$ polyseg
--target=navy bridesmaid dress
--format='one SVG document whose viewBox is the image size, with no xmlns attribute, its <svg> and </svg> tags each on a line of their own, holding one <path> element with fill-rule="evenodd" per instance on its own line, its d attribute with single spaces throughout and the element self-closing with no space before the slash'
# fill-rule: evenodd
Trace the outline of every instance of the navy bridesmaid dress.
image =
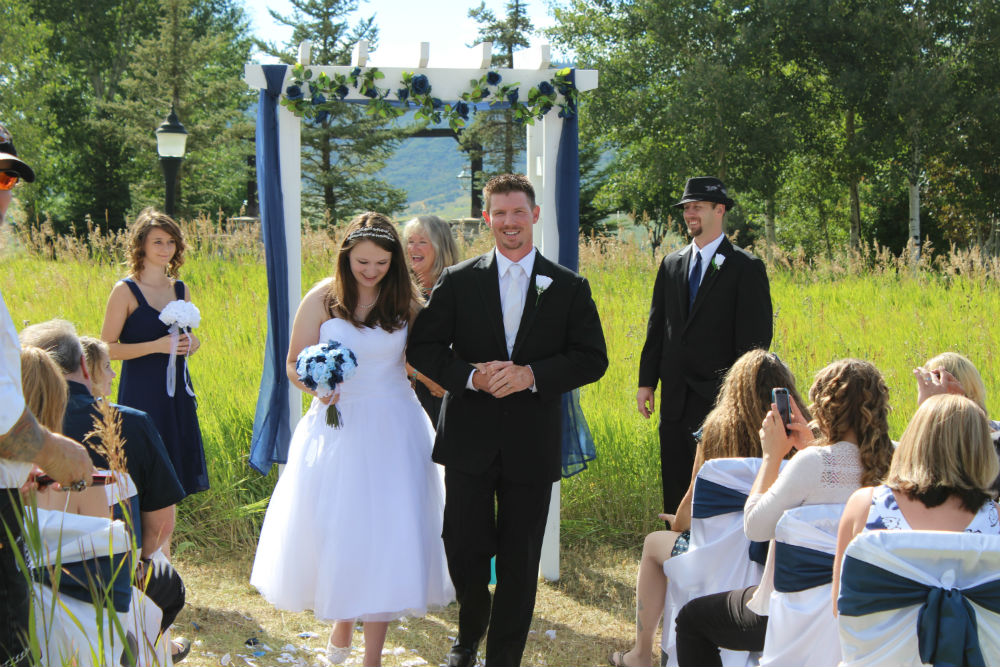
<svg viewBox="0 0 1000 667">
<path fill-rule="evenodd" d="M 118 403 L 148 413 L 157 427 L 177 474 L 188 495 L 208 489 L 209 485 L 203 444 L 196 411 L 196 399 L 188 394 L 185 388 L 185 364 L 179 355 L 176 362 L 176 380 L 174 397 L 167 396 L 166 379 L 169 354 L 154 353 L 122 362 L 118 396 Z M 136 283 L 130 277 L 123 280 L 138 301 L 139 306 L 125 320 L 119 339 L 119 343 L 128 344 L 146 342 L 168 335 L 168 326 L 159 319 L 159 312 L 149 304 Z M 185 291 L 183 283 L 178 279 L 174 284 L 176 298 L 183 300 Z"/>
</svg>

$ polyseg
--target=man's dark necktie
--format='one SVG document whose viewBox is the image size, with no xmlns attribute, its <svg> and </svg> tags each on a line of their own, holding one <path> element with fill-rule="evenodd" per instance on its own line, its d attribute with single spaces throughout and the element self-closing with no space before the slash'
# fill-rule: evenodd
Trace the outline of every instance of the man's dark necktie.
<svg viewBox="0 0 1000 667">
<path fill-rule="evenodd" d="M 691 311 L 699 288 L 702 276 L 701 265 L 701 252 L 695 251 L 695 259 L 692 271 L 689 280 L 689 312 Z"/>
</svg>

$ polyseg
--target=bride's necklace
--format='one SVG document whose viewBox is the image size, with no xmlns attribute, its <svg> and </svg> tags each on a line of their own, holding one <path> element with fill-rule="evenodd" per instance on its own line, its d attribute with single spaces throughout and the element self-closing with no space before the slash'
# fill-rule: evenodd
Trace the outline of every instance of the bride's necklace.
<svg viewBox="0 0 1000 667">
<path fill-rule="evenodd" d="M 358 308 L 365 311 L 369 310 L 377 303 L 380 293 L 380 288 L 375 297 L 370 304 L 358 304 Z"/>
</svg>

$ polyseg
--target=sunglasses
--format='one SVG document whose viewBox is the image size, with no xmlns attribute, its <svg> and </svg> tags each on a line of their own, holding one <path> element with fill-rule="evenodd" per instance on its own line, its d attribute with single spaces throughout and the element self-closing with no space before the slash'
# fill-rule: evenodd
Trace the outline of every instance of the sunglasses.
<svg viewBox="0 0 1000 667">
<path fill-rule="evenodd" d="M 19 180 L 19 176 L 13 172 L 3 171 L 5 172 L 0 172 L 0 191 L 7 191 L 12 189 Z"/>
</svg>

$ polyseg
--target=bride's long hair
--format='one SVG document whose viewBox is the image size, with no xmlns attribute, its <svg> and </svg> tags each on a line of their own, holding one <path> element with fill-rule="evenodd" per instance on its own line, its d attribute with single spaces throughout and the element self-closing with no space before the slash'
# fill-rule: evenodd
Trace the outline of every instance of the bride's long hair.
<svg viewBox="0 0 1000 667">
<path fill-rule="evenodd" d="M 330 316 L 347 320 L 357 327 L 379 327 L 390 332 L 403 327 L 412 317 L 419 303 L 418 290 L 408 270 L 398 233 L 389 218 L 378 212 L 365 212 L 352 219 L 347 228 L 338 253 L 335 275 L 326 294 L 324 302 Z M 379 292 L 375 303 L 363 321 L 356 318 L 355 313 L 359 303 L 357 283 L 350 265 L 350 254 L 355 245 L 367 240 L 391 253 L 389 269 L 379 284 Z"/>
</svg>

